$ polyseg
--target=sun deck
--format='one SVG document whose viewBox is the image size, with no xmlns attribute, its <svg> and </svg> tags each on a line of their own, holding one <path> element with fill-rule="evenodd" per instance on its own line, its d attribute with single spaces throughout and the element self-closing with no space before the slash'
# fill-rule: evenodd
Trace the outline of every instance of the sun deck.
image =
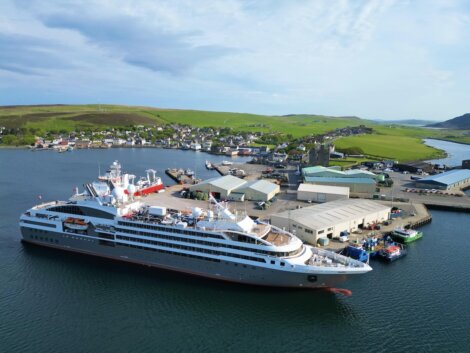
<svg viewBox="0 0 470 353">
<path fill-rule="evenodd" d="M 270 231 L 267 236 L 263 238 L 265 240 L 276 246 L 282 246 L 287 245 L 289 244 L 291 239 L 292 239 L 289 235 L 282 233 L 281 233 Z"/>
</svg>

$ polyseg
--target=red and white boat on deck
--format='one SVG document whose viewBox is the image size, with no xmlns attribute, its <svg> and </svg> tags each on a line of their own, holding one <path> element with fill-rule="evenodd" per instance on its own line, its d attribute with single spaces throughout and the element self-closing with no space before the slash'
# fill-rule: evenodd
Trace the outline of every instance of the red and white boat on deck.
<svg viewBox="0 0 470 353">
<path fill-rule="evenodd" d="M 104 176 L 99 175 L 99 180 L 113 183 L 113 187 L 119 187 L 124 189 L 125 194 L 131 194 L 134 196 L 141 196 L 157 192 L 165 187 L 164 186 L 160 177 L 156 176 L 156 170 L 152 169 L 146 170 L 147 175 L 136 181 L 136 176 L 131 174 L 126 173 L 122 174 L 121 169 L 121 164 L 116 160 L 111 165 L 109 169 Z"/>
</svg>

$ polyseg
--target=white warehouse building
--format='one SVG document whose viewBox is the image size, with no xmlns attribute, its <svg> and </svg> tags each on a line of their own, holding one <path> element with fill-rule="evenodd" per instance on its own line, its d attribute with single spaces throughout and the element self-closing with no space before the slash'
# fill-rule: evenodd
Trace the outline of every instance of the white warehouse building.
<svg viewBox="0 0 470 353">
<path fill-rule="evenodd" d="M 190 186 L 190 191 L 198 191 L 206 193 L 210 193 L 217 199 L 239 201 L 249 200 L 256 201 L 267 201 L 272 199 L 280 190 L 279 185 L 263 180 L 256 180 L 248 182 L 244 180 L 231 175 L 218 177 L 209 179 L 197 184 Z"/>
<path fill-rule="evenodd" d="M 294 233 L 302 240 L 308 243 L 315 244 L 319 238 L 334 238 L 339 237 L 342 231 L 354 232 L 359 229 L 375 223 L 379 223 L 389 219 L 391 208 L 376 202 L 362 199 L 348 199 L 346 200 L 338 200 L 275 214 L 271 216 L 271 223 L 276 226 L 287 230 Z"/>
<path fill-rule="evenodd" d="M 254 180 L 248 182 L 237 188 L 234 192 L 244 194 L 244 198 L 247 200 L 258 201 L 267 201 L 271 200 L 274 196 L 280 192 L 280 186 L 271 182 L 264 180 Z"/>
<path fill-rule="evenodd" d="M 297 200 L 304 201 L 319 203 L 328 202 L 341 199 L 349 199 L 349 188 L 347 187 L 324 185 L 301 183 L 299 186 L 297 192 Z"/>
</svg>

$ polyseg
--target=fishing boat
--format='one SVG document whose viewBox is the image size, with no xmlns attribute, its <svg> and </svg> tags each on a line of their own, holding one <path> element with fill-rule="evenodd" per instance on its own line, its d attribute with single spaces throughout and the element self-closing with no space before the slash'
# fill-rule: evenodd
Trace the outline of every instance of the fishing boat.
<svg viewBox="0 0 470 353">
<path fill-rule="evenodd" d="M 379 250 L 378 255 L 381 259 L 390 262 L 392 262 L 400 258 L 404 257 L 407 253 L 405 249 L 402 246 L 398 245 L 389 245 Z"/>
<path fill-rule="evenodd" d="M 188 168 L 187 168 L 184 173 L 186 176 L 194 176 L 195 172 Z"/>
<path fill-rule="evenodd" d="M 423 232 L 418 231 L 411 229 L 399 228 L 397 228 L 392 231 L 390 235 L 393 240 L 405 244 L 413 242 L 423 237 Z"/>
<path fill-rule="evenodd" d="M 157 192 L 163 189 L 164 186 L 160 177 L 156 176 L 156 170 L 152 169 L 146 170 L 146 177 L 142 177 L 135 182 L 136 176 L 131 174 L 126 173 L 122 174 L 121 169 L 121 164 L 116 160 L 111 165 L 105 175 L 99 175 L 98 180 L 110 183 L 114 188 L 118 187 L 124 189 L 124 193 L 133 196 L 141 196 Z"/>
</svg>

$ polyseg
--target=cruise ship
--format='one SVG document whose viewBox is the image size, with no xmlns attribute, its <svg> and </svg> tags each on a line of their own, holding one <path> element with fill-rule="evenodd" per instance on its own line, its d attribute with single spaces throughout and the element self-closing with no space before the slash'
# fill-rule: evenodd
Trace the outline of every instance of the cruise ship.
<svg viewBox="0 0 470 353">
<path fill-rule="evenodd" d="M 247 216 L 232 213 L 227 206 L 212 199 L 206 210 L 196 207 L 186 210 L 175 210 L 156 205 L 148 205 L 140 198 L 109 182 L 84 184 L 85 190 L 82 194 L 77 192 L 67 201 L 54 201 L 36 205 L 21 215 L 19 224 L 24 242 L 62 250 L 107 258 L 221 280 L 246 284 L 279 287 L 312 288 L 333 288 L 350 276 L 369 272 L 372 268 L 367 264 L 332 252 L 306 245 L 293 234 L 262 221 L 256 221 Z"/>
</svg>

